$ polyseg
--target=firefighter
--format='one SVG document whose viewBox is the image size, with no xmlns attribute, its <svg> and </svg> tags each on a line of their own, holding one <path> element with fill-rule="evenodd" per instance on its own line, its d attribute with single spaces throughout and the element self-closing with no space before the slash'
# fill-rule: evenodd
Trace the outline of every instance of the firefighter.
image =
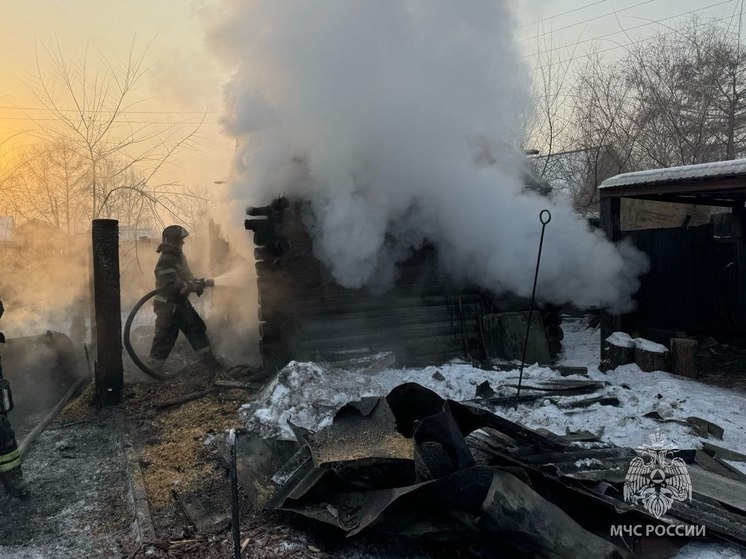
<svg viewBox="0 0 746 559">
<path fill-rule="evenodd" d="M 14 497 L 24 499 L 30 494 L 23 476 L 21 466 L 21 460 L 15 435 L 8 418 L 8 413 L 13 407 L 12 397 L 9 384 L 2 376 L 2 365 L 0 360 L 0 480 L 8 493 Z M 0 300 L 0 318 L 5 310 Z M 4 336 L 0 332 L 0 343 L 4 343 Z"/>
<path fill-rule="evenodd" d="M 184 334 L 205 367 L 214 372 L 222 370 L 222 366 L 213 353 L 207 334 L 205 323 L 193 307 L 188 298 L 191 292 L 201 296 L 206 284 L 205 280 L 194 279 L 182 250 L 185 238 L 190 234 L 182 226 L 170 225 L 163 230 L 161 243 L 157 249 L 160 256 L 155 268 L 156 288 L 163 290 L 154 298 L 154 309 L 156 316 L 155 331 L 150 352 L 150 367 L 158 372 L 162 371 L 166 360 L 173 348 L 180 331 Z"/>
</svg>

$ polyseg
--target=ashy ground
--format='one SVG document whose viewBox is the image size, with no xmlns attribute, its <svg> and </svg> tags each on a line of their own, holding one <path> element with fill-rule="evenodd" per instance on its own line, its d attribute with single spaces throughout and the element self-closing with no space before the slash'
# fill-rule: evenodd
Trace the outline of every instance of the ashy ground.
<svg viewBox="0 0 746 559">
<path fill-rule="evenodd" d="M 329 423 L 336 410 L 349 401 L 371 395 L 383 395 L 402 382 L 418 382 L 451 399 L 473 400 L 477 386 L 487 380 L 497 395 L 513 395 L 518 370 L 488 371 L 463 362 L 419 369 L 390 369 L 374 375 L 330 370 L 319 364 L 293 364 L 258 392 L 251 384 L 241 388 L 215 387 L 215 379 L 196 370 L 177 382 L 128 385 L 125 405 L 97 415 L 91 405 L 91 388 L 87 389 L 34 444 L 23 465 L 34 494 L 24 503 L 0 495 L 0 510 L 9 511 L 0 524 L 0 557 L 12 559 L 123 558 L 232 558 L 232 543 L 227 517 L 229 490 L 226 468 L 215 443 L 230 427 L 247 427 L 268 436 L 292 438 L 287 420 L 315 430 Z M 598 432 L 604 426 L 602 438 L 624 446 L 638 447 L 652 430 L 660 429 L 680 448 L 700 447 L 702 440 L 684 425 L 642 417 L 651 410 L 668 419 L 696 415 L 724 427 L 722 445 L 746 454 L 746 394 L 741 389 L 697 382 L 662 373 L 642 373 L 632 365 L 605 374 L 598 371 L 598 332 L 587 329 L 583 318 L 565 322 L 565 351 L 560 364 L 588 366 L 588 377 L 605 383 L 602 394 L 619 399 L 619 406 L 594 405 L 573 411 L 548 398 L 518 407 L 502 406 L 491 410 L 534 428 L 543 428 L 557 433 L 582 429 Z M 436 557 L 470 557 L 468 549 L 425 549 L 405 541 L 366 539 L 347 541 L 288 516 L 252 511 L 245 500 L 240 500 L 242 556 L 260 559 L 289 558 L 323 558 L 394 559 Z M 677 559 L 738 559 L 742 550 L 704 542 L 688 544 Z M 532 365 L 525 372 L 524 383 L 529 384 L 557 377 L 552 370 Z M 214 524 L 213 535 L 202 534 L 194 529 L 195 517 L 198 524 Z M 135 522 L 135 510 L 142 512 L 144 503 L 149 514 Z"/>
</svg>

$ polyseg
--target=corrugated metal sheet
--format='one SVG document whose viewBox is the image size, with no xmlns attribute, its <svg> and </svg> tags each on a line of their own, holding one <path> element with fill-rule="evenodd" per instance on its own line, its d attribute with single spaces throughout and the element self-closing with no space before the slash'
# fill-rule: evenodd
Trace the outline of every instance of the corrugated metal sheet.
<svg viewBox="0 0 746 559">
<path fill-rule="evenodd" d="M 733 160 L 648 170 L 620 174 L 605 180 L 599 187 L 600 189 L 613 187 L 639 185 L 649 185 L 681 182 L 715 178 L 722 178 L 743 177 L 746 181 L 746 159 Z"/>
</svg>

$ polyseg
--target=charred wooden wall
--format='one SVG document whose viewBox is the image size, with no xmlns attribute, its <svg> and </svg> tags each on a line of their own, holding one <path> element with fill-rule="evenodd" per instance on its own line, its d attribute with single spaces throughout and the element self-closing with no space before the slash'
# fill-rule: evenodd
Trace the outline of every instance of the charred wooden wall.
<svg viewBox="0 0 746 559">
<path fill-rule="evenodd" d="M 398 365 L 414 366 L 442 363 L 458 356 L 485 359 L 481 317 L 490 313 L 528 309 L 527 301 L 514 298 L 496 299 L 480 290 L 457 288 L 439 273 L 436 251 L 430 247 L 423 248 L 398 267 L 398 278 L 393 287 L 384 294 L 375 294 L 365 289 L 347 289 L 336 284 L 328 270 L 313 255 L 312 241 L 303 221 L 304 204 L 279 198 L 269 206 L 247 209 L 246 229 L 253 231 L 258 282 L 261 352 L 266 366 L 279 367 L 291 360 L 337 359 L 348 352 L 360 349 L 395 351 Z M 561 317 L 558 309 L 548 308 L 544 310 L 545 322 L 553 326 L 549 335 L 550 349 L 556 354 L 561 348 Z"/>
</svg>

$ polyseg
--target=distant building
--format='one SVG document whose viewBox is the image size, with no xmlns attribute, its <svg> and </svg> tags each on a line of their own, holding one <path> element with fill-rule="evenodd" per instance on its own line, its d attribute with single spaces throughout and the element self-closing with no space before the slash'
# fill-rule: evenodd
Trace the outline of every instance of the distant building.
<svg viewBox="0 0 746 559">
<path fill-rule="evenodd" d="M 154 238 L 154 233 L 152 228 L 142 228 L 120 225 L 119 230 L 119 237 L 120 241 L 135 241 L 143 238 L 147 238 L 149 239 Z"/>
<path fill-rule="evenodd" d="M 12 240 L 15 228 L 15 220 L 13 216 L 0 216 L 0 242 Z"/>
<path fill-rule="evenodd" d="M 64 232 L 58 227 L 51 223 L 37 218 L 33 218 L 15 227 L 13 234 L 13 242 L 26 250 L 37 250 L 43 252 L 51 252 L 63 250 L 70 245 L 70 241 L 71 237 Z"/>
</svg>

